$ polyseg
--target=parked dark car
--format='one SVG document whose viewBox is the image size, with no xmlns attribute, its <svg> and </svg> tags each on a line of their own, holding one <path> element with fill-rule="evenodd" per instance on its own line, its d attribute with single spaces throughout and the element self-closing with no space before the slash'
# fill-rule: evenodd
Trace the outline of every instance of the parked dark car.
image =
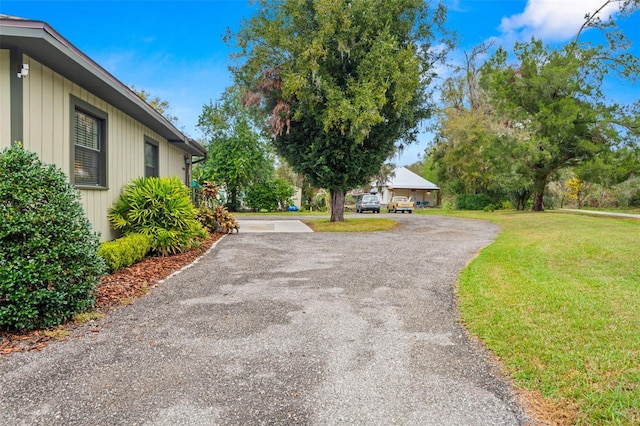
<svg viewBox="0 0 640 426">
<path fill-rule="evenodd" d="M 365 211 L 371 211 L 375 213 L 380 213 L 380 204 L 378 199 L 376 195 L 371 194 L 368 194 L 357 197 L 359 198 L 356 200 L 356 212 L 361 213 Z"/>
</svg>

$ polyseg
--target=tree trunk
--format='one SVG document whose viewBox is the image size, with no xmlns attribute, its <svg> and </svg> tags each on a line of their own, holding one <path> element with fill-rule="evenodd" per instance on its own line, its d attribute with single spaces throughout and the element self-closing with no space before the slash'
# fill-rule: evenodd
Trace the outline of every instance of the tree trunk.
<svg viewBox="0 0 640 426">
<path fill-rule="evenodd" d="M 330 189 L 330 201 L 331 217 L 330 222 L 344 222 L 344 211 L 345 191 Z"/>
<path fill-rule="evenodd" d="M 238 200 L 238 193 L 237 188 L 233 190 L 229 191 L 229 198 L 227 202 L 227 207 L 228 211 L 233 212 L 239 211 L 238 210 L 239 205 Z"/>
<path fill-rule="evenodd" d="M 535 191 L 533 197 L 533 201 L 532 210 L 530 211 L 537 212 L 543 212 L 544 210 L 543 203 L 543 199 L 544 191 Z"/>
<path fill-rule="evenodd" d="M 549 178 L 550 172 L 542 168 L 538 168 L 538 169 L 534 176 L 533 189 L 533 203 L 531 211 L 534 212 L 544 212 L 543 200 L 545 189 Z"/>
<path fill-rule="evenodd" d="M 535 178 L 534 184 L 533 197 L 533 203 L 531 211 L 536 212 L 544 212 L 543 199 L 544 193 L 546 186 L 548 174 L 538 174 Z"/>
</svg>

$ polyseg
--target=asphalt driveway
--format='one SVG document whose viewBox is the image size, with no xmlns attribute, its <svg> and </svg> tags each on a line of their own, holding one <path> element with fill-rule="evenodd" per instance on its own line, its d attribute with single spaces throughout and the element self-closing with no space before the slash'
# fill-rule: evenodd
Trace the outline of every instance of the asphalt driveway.
<svg viewBox="0 0 640 426">
<path fill-rule="evenodd" d="M 394 231 L 364 234 L 300 233 L 243 233 L 227 236 L 195 265 L 161 284 L 148 296 L 113 313 L 95 325 L 82 326 L 68 341 L 51 344 L 40 352 L 18 353 L 0 361 L 0 423 L 15 425 L 259 425 L 520 425 L 527 421 L 507 385 L 499 379 L 482 349 L 468 339 L 459 325 L 452 287 L 460 270 L 480 248 L 490 243 L 499 230 L 486 222 L 416 215 L 391 215 L 402 224 Z"/>
</svg>

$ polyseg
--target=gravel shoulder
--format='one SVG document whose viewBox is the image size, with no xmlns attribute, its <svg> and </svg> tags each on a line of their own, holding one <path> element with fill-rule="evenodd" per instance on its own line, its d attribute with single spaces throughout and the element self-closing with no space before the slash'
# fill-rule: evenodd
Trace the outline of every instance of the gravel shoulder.
<svg viewBox="0 0 640 426">
<path fill-rule="evenodd" d="M 226 236 L 195 265 L 170 278 L 135 303 L 115 311 L 97 323 L 76 329 L 68 341 L 52 343 L 40 352 L 17 353 L 0 361 L 0 411 L 5 424 L 90 425 L 94 424 L 195 425 L 284 424 L 307 425 L 522 425 L 530 422 L 482 348 L 470 340 L 459 324 L 453 288 L 459 272 L 479 249 L 490 243 L 499 230 L 487 222 L 417 215 L 389 215 L 401 224 L 394 231 L 364 234 L 322 233 L 243 233 Z"/>
</svg>

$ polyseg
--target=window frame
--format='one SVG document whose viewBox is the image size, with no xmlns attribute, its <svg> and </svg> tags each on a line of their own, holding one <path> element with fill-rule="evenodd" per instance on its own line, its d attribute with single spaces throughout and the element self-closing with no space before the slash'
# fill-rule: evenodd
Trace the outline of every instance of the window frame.
<svg viewBox="0 0 640 426">
<path fill-rule="evenodd" d="M 70 156 L 71 160 L 70 173 L 70 180 L 71 184 L 78 188 L 85 189 L 108 189 L 107 159 L 108 157 L 108 114 L 94 106 L 71 95 L 70 104 Z M 75 174 L 76 142 L 76 135 L 75 128 L 77 111 L 85 114 L 98 121 L 99 125 L 98 133 L 99 137 L 98 162 L 98 182 L 94 184 L 80 182 L 76 184 Z"/>
<path fill-rule="evenodd" d="M 160 177 L 159 162 L 159 142 L 145 135 L 144 140 L 144 177 Z M 147 174 L 147 146 L 152 146 L 154 149 L 155 158 L 154 159 L 154 168 L 155 174 L 151 175 Z"/>
</svg>

